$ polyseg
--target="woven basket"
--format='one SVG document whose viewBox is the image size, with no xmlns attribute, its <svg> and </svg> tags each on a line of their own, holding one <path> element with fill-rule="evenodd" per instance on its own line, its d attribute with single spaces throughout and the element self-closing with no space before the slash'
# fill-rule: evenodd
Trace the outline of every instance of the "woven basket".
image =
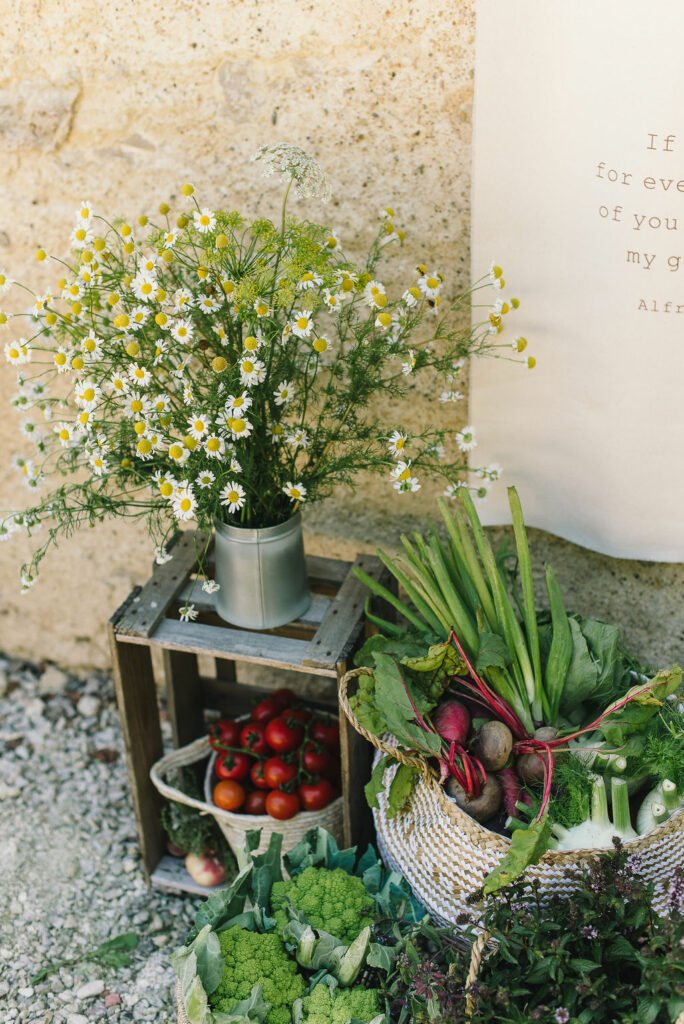
<svg viewBox="0 0 684 1024">
<path fill-rule="evenodd" d="M 379 751 L 376 762 L 382 752 L 415 769 L 421 774 L 407 808 L 393 818 L 387 816 L 387 786 L 379 798 L 379 807 L 373 811 L 380 851 L 385 861 L 407 879 L 416 897 L 441 924 L 455 925 L 459 914 L 472 915 L 472 905 L 466 898 L 480 889 L 486 877 L 510 849 L 510 839 L 486 828 L 461 810 L 445 793 L 434 770 L 421 755 L 407 753 L 387 739 L 380 740 L 361 726 L 349 705 L 348 688 L 351 681 L 363 674 L 371 674 L 368 668 L 349 671 L 339 683 L 339 703 L 352 726 Z M 624 845 L 630 854 L 638 855 L 638 870 L 655 885 L 654 908 L 662 913 L 667 903 L 667 888 L 675 867 L 684 863 L 684 811 L 680 811 L 655 830 Z M 548 851 L 537 864 L 527 869 L 526 878 L 540 880 L 542 888 L 570 894 L 577 883 L 567 874 L 569 870 L 584 866 L 603 851 L 594 850 Z M 397 768 L 389 768 L 386 776 L 387 784 Z"/>
<path fill-rule="evenodd" d="M 171 752 L 153 765 L 150 771 L 150 776 L 157 790 L 165 797 L 213 816 L 231 848 L 236 854 L 244 848 L 245 833 L 250 830 L 261 829 L 261 839 L 256 852 L 264 852 L 273 833 L 280 833 L 283 837 L 282 852 L 286 853 L 301 840 L 309 829 L 319 826 L 328 830 L 341 845 L 343 841 L 343 799 L 339 797 L 321 811 L 300 812 L 292 818 L 284 821 L 277 820 L 269 815 L 250 815 L 231 812 L 218 808 L 212 801 L 213 779 L 213 768 L 216 756 L 207 737 L 203 737 L 186 746 Z M 204 759 L 211 755 L 205 777 L 205 801 L 195 799 L 167 783 L 164 777 L 172 770 L 188 766 Z"/>
</svg>

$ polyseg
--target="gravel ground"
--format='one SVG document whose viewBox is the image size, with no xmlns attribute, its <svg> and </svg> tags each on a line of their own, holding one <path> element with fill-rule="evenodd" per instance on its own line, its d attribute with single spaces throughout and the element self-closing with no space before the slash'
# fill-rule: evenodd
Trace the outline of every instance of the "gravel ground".
<svg viewBox="0 0 684 1024">
<path fill-rule="evenodd" d="M 80 679 L 49 665 L 37 666 L 0 656 L 0 1021 L 4 1024 L 87 1024 L 92 1021 L 165 1023 L 176 1020 L 173 1007 L 173 977 L 167 954 L 181 942 L 199 901 L 187 896 L 166 895 L 147 887 L 139 858 L 122 741 L 111 678 L 97 673 Z M 38 970 L 60 959 L 75 958 L 118 934 L 134 931 L 141 938 L 130 967 L 115 969 L 88 962 L 65 967 L 35 986 L 31 980 Z"/>
</svg>

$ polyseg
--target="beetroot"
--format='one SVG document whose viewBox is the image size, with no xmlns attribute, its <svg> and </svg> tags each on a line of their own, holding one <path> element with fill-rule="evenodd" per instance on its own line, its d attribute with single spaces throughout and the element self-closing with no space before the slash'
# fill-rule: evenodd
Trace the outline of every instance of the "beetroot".
<svg viewBox="0 0 684 1024">
<path fill-rule="evenodd" d="M 472 748 L 475 755 L 488 771 L 498 771 L 504 768 L 511 755 L 513 747 L 513 734 L 507 725 L 499 721 L 493 720 L 484 723 L 476 737 Z"/>
<path fill-rule="evenodd" d="M 445 700 L 437 709 L 432 718 L 434 726 L 441 737 L 449 743 L 453 742 L 460 746 L 464 745 L 467 739 L 470 727 L 470 713 L 463 703 L 456 700 Z"/>
<path fill-rule="evenodd" d="M 503 802 L 504 808 L 508 816 L 513 818 L 518 817 L 519 813 L 516 806 L 517 802 L 521 799 L 522 788 L 520 780 L 514 769 L 509 767 L 504 769 L 498 773 L 498 778 L 501 784 L 503 792 Z"/>
</svg>

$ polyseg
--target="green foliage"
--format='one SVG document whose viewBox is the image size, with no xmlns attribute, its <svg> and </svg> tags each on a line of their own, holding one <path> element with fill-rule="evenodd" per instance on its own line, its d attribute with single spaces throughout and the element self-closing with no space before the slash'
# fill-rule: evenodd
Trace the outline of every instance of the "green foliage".
<svg viewBox="0 0 684 1024">
<path fill-rule="evenodd" d="M 297 966 L 288 956 L 282 939 L 275 933 L 263 934 L 234 926 L 220 933 L 219 937 L 221 953 L 225 962 L 223 977 L 211 997 L 214 1010 L 230 1014 L 236 1003 L 249 997 L 254 986 L 260 986 L 263 998 L 270 1005 L 265 1024 L 291 1024 L 290 1008 L 295 1000 L 303 995 L 306 986 L 304 980 L 297 970 Z"/>
<path fill-rule="evenodd" d="M 658 714 L 653 718 L 645 735 L 643 745 L 639 753 L 629 760 L 629 773 L 637 777 L 642 775 L 655 776 L 660 782 L 668 778 L 676 784 L 678 792 L 684 791 L 684 718 L 679 701 L 666 701 Z"/>
<path fill-rule="evenodd" d="M 331 870 L 311 866 L 292 879 L 274 883 L 271 896 L 272 906 L 278 929 L 282 932 L 289 920 L 287 909 L 288 903 L 301 913 L 307 922 L 317 929 L 321 929 L 348 943 L 356 937 L 365 925 L 371 923 L 375 915 L 375 904 L 373 898 L 367 893 L 362 880 L 339 868 Z"/>
<path fill-rule="evenodd" d="M 115 969 L 131 966 L 132 961 L 131 952 L 138 946 L 139 936 L 135 933 L 124 933 L 102 943 L 94 949 L 74 958 L 59 960 L 40 970 L 31 980 L 32 985 L 38 984 L 63 967 L 85 962 L 93 962 L 103 966 Z"/>
<path fill-rule="evenodd" d="M 580 757 L 557 755 L 554 759 L 554 773 L 553 777 L 554 787 L 549 807 L 549 818 L 568 829 L 579 824 L 589 817 L 592 793 L 592 773 Z"/>
<path fill-rule="evenodd" d="M 359 986 L 353 989 L 333 990 L 329 985 L 317 984 L 311 993 L 302 1000 L 302 1009 L 301 1024 L 351 1024 L 367 1024 L 380 1014 L 380 990 L 363 988 Z"/>
</svg>

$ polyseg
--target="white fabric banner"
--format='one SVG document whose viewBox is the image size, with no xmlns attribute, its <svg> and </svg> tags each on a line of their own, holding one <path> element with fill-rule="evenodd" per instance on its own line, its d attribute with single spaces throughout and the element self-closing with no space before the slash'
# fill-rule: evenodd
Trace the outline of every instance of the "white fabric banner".
<svg viewBox="0 0 684 1024">
<path fill-rule="evenodd" d="M 520 296 L 521 309 L 507 317 L 502 342 L 524 334 L 538 365 L 532 372 L 499 360 L 476 360 L 472 371 L 471 420 L 478 429 L 479 446 L 472 455 L 474 464 L 502 463 L 505 475 L 480 510 L 488 524 L 509 522 L 505 483 L 518 485 L 528 522 L 590 548 L 620 557 L 684 562 L 684 53 L 684 4 L 679 0 L 515 0 L 478 0 L 473 186 L 473 276 L 480 277 L 494 260 L 503 267 L 507 288 L 500 294 Z"/>
</svg>

